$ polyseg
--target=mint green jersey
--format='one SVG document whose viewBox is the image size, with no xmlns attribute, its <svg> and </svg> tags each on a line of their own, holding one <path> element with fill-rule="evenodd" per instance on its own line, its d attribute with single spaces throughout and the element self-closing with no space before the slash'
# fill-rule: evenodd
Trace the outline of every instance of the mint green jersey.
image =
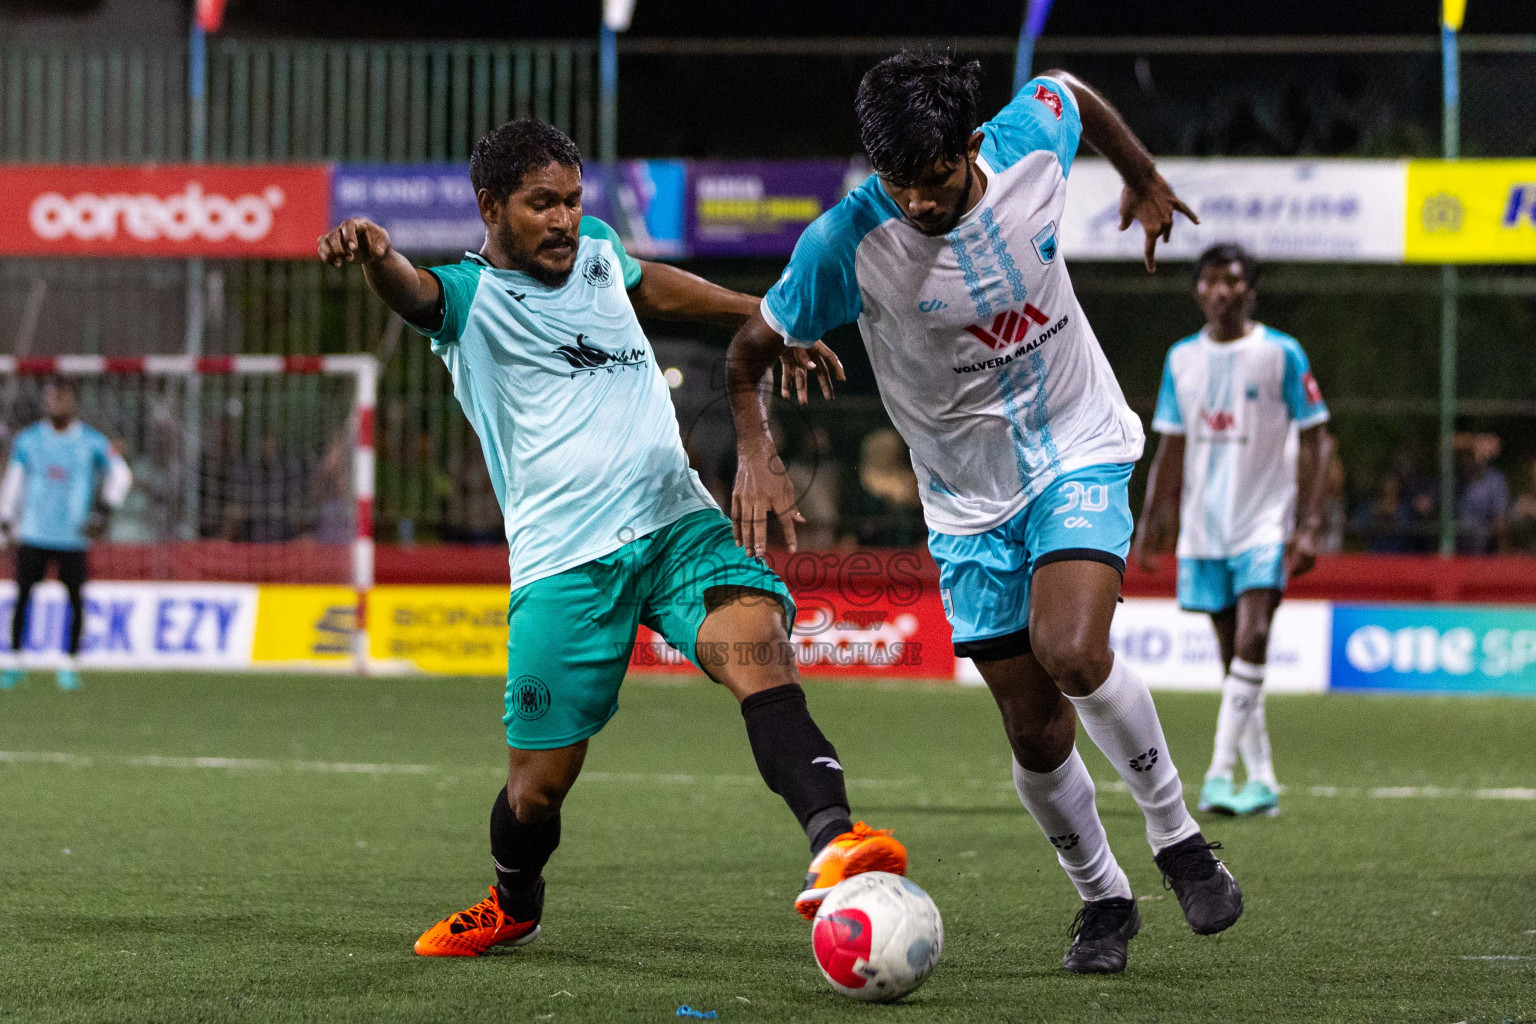
<svg viewBox="0 0 1536 1024">
<path fill-rule="evenodd" d="M 440 329 L 428 335 L 451 375 L 457 399 L 478 436 L 504 518 L 513 589 L 608 554 L 695 511 L 717 507 L 687 461 L 670 393 L 625 290 L 640 282 L 641 269 L 611 227 L 593 217 L 582 218 L 574 270 L 563 285 L 554 289 L 521 272 L 497 269 L 469 252 L 462 263 L 430 269 L 442 285 L 444 318 Z"/>
</svg>

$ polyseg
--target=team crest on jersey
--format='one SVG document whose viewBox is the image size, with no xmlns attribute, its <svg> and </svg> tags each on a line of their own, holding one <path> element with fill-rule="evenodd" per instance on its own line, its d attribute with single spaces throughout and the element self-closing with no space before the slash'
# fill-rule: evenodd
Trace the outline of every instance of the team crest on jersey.
<svg viewBox="0 0 1536 1024">
<path fill-rule="evenodd" d="M 1033 245 L 1038 257 L 1042 264 L 1051 264 L 1058 255 L 1058 245 L 1056 237 L 1056 223 L 1052 221 L 1032 238 Z"/>
<path fill-rule="evenodd" d="M 587 258 L 582 267 L 582 276 L 587 283 L 595 287 L 607 287 L 613 282 L 613 276 L 607 261 L 600 256 L 592 255 Z"/>
<path fill-rule="evenodd" d="M 1059 121 L 1063 114 L 1063 105 L 1060 96 L 1043 84 L 1038 84 L 1033 98 L 1047 106 Z"/>
<path fill-rule="evenodd" d="M 1303 376 L 1302 380 L 1308 401 L 1312 404 L 1321 404 L 1323 400 L 1321 390 L 1312 373 L 1308 371 Z"/>
<path fill-rule="evenodd" d="M 1246 401 L 1254 401 L 1258 400 L 1260 392 L 1259 386 L 1255 383 L 1250 382 L 1246 385 L 1245 392 Z"/>
</svg>

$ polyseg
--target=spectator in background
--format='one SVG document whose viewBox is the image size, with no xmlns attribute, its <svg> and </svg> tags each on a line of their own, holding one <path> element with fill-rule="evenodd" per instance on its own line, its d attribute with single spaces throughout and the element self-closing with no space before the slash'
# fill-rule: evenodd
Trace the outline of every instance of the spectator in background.
<svg viewBox="0 0 1536 1024">
<path fill-rule="evenodd" d="M 1524 489 L 1518 494 L 1510 508 L 1508 530 L 1511 549 L 1527 553 L 1536 553 L 1536 460 L 1531 460 L 1526 467 Z"/>
<path fill-rule="evenodd" d="M 1429 552 L 1437 549 L 1439 532 L 1439 485 L 1437 479 L 1420 471 L 1418 459 L 1411 448 L 1404 446 L 1395 453 L 1393 462 L 1402 501 L 1406 504 L 1409 516 L 1409 525 L 1402 550 L 1412 552 Z"/>
<path fill-rule="evenodd" d="M 1382 476 L 1377 494 L 1361 503 L 1356 511 L 1351 524 L 1352 530 L 1363 537 L 1365 551 L 1373 553 L 1401 553 L 1417 550 L 1413 516 L 1409 505 L 1403 498 L 1400 478 L 1393 471 Z"/>
<path fill-rule="evenodd" d="M 924 542 L 926 533 L 919 497 L 917 478 L 912 469 L 905 443 L 894 429 L 886 428 L 868 434 L 862 443 L 859 473 L 859 490 L 852 504 L 852 514 L 849 518 L 852 536 L 860 546 L 889 547 L 915 546 Z"/>
<path fill-rule="evenodd" d="M 1501 451 L 1501 442 L 1496 434 L 1458 434 L 1454 441 L 1457 460 L 1461 469 L 1460 492 L 1457 499 L 1457 551 L 1469 555 L 1486 555 L 1495 553 L 1504 545 L 1509 499 L 1509 488 L 1505 476 L 1492 464 Z"/>
<path fill-rule="evenodd" d="M 797 506 L 805 521 L 795 526 L 799 548 L 808 550 L 829 549 L 836 546 L 841 502 L 841 465 L 833 458 L 831 437 L 822 426 L 813 426 L 803 434 L 800 444 L 793 447 L 786 469 L 798 499 Z"/>
</svg>

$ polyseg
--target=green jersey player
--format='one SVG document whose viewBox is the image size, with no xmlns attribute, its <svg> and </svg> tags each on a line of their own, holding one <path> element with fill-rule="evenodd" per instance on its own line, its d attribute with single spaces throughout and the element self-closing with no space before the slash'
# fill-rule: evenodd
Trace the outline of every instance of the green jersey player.
<svg viewBox="0 0 1536 1024">
<path fill-rule="evenodd" d="M 431 340 L 452 375 L 456 397 L 479 437 L 504 518 L 510 553 L 509 659 L 504 720 L 510 771 L 491 813 L 491 849 L 497 881 L 487 899 L 432 926 L 415 944 L 421 955 L 477 955 L 494 945 L 536 939 L 543 907 L 543 869 L 560 840 L 560 807 L 581 770 L 589 741 L 617 710 L 617 696 L 641 622 L 655 630 L 739 700 L 754 755 L 767 785 L 785 799 L 809 837 L 815 859 L 796 909 L 812 917 L 825 891 L 846 875 L 873 870 L 904 872 L 906 852 L 894 838 L 851 821 L 838 754 L 809 716 L 788 637 L 795 605 L 781 580 L 734 544 L 731 526 L 688 465 L 668 390 L 636 314 L 739 326 L 757 311 L 758 301 L 672 267 L 633 259 L 609 225 L 582 214 L 582 162 L 575 143 L 551 125 L 527 120 L 507 123 L 477 143 L 469 169 L 486 229 L 484 245 L 457 265 L 421 270 L 393 248 L 384 229 L 364 219 L 347 220 L 318 241 L 320 258 L 335 266 L 360 263 L 371 290 Z"/>
</svg>

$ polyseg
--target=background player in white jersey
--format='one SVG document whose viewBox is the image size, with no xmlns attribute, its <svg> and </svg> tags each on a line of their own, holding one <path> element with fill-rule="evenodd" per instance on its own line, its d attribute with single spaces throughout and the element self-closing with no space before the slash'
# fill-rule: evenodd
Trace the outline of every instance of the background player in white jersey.
<svg viewBox="0 0 1536 1024">
<path fill-rule="evenodd" d="M 76 419 L 77 396 L 73 384 L 60 380 L 44 386 L 44 419 L 17 434 L 0 487 L 0 548 L 8 546 L 13 536 L 19 543 L 16 554 L 16 595 L 11 624 L 11 649 L 6 664 L 0 665 L 0 689 L 10 689 L 22 679 L 21 664 L 33 591 L 52 565 L 67 592 L 70 614 L 64 661 L 55 674 L 58 688 L 72 691 L 80 686 L 76 663 L 84 624 L 83 588 L 88 576 L 88 553 L 92 540 L 105 530 L 111 510 L 123 504 L 133 480 L 125 461 L 114 452 L 105 435 Z"/>
<path fill-rule="evenodd" d="M 589 741 L 613 715 L 641 622 L 654 629 L 739 700 L 754 755 L 766 783 L 788 803 L 810 840 L 814 858 L 796 910 L 813 917 L 826 891 L 844 876 L 870 870 L 904 872 L 906 851 L 889 835 L 852 822 L 838 755 L 810 717 L 787 636 L 795 606 L 784 584 L 759 560 L 750 559 L 733 543 L 731 527 L 688 465 L 670 395 L 636 314 L 738 325 L 755 311 L 759 301 L 665 265 L 634 260 L 610 226 L 582 214 L 582 162 L 575 144 L 555 127 L 537 121 L 513 121 L 478 142 L 469 167 L 486 231 L 484 246 L 457 265 L 422 271 L 394 249 L 382 227 L 363 219 L 347 221 L 319 240 L 320 257 L 333 265 L 361 263 L 369 286 L 395 311 L 428 336 L 453 377 L 455 394 L 480 439 L 510 546 L 509 665 L 504 719 L 510 768 L 491 812 L 491 850 L 497 881 L 487 899 L 434 925 L 416 941 L 422 956 L 478 955 L 494 945 L 536 939 L 545 899 L 542 870 L 560 841 L 560 807 L 582 768 Z M 679 867 L 678 894 L 686 893 L 685 867 Z"/>
<path fill-rule="evenodd" d="M 1182 608 L 1211 614 L 1226 672 L 1213 756 L 1200 796 L 1200 809 L 1234 814 L 1277 813 L 1278 793 L 1264 711 L 1264 679 L 1270 628 L 1287 579 L 1314 567 L 1323 521 L 1322 505 L 1332 442 L 1324 427 L 1329 413 L 1297 339 L 1252 320 L 1259 268 L 1239 245 L 1222 243 L 1204 252 L 1196 265 L 1195 297 L 1207 321 L 1201 331 L 1176 343 L 1167 355 L 1153 427 L 1161 436 L 1152 465 L 1136 547 L 1138 560 L 1150 570 L 1153 553 L 1165 549 L 1177 529 L 1178 597 Z M 1235 792 L 1232 781 L 1240 751 L 1247 770 L 1246 786 Z"/>
<path fill-rule="evenodd" d="M 760 385 L 775 357 L 816 363 L 808 348 L 833 327 L 857 321 L 886 408 L 912 453 L 957 653 L 974 658 L 1003 714 L 1019 795 L 1046 835 L 1084 902 L 1063 966 L 1082 973 L 1122 971 L 1139 918 L 1129 883 L 1107 845 L 1090 776 L 1074 745 L 1077 718 L 1119 772 L 1145 815 L 1149 843 L 1193 930 L 1208 934 L 1229 928 L 1242 912 L 1241 892 L 1187 810 L 1151 695 L 1129 665 L 1110 651 L 1109 632 L 1133 530 L 1126 485 L 1144 439 L 1075 296 L 1055 237 L 1080 136 L 1109 158 L 1125 180 L 1122 227 L 1141 221 L 1150 271 L 1157 239 L 1170 234 L 1176 209 L 1191 217 L 1118 114 L 1094 90 L 1064 72 L 1033 79 L 994 119 L 978 126 L 979 66 L 912 51 L 884 60 L 864 77 L 856 100 L 862 140 L 876 173 L 805 231 L 783 276 L 732 342 L 730 369 L 740 458 L 732 510 L 747 550 L 762 551 L 766 516 L 774 514 L 792 535 L 794 495 L 777 462 Z"/>
</svg>

